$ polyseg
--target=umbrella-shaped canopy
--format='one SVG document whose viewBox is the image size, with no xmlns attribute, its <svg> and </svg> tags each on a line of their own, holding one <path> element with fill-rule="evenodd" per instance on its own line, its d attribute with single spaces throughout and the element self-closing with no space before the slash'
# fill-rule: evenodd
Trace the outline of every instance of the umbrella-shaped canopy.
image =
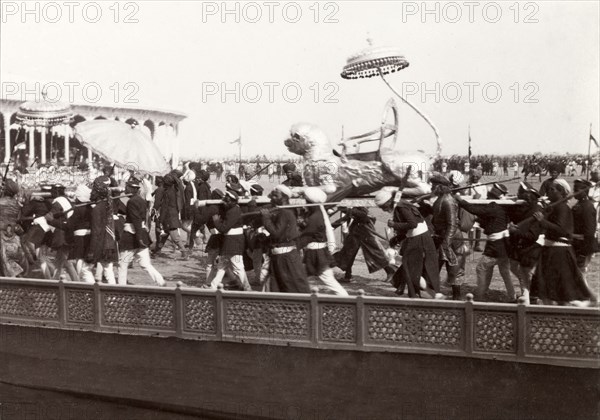
<svg viewBox="0 0 600 420">
<path fill-rule="evenodd" d="M 406 99 L 396 91 L 386 79 L 385 75 L 396 72 L 408 67 L 409 63 L 396 47 L 373 47 L 371 39 L 368 39 L 369 47 L 356 54 L 352 55 L 347 59 L 347 63 L 342 70 L 341 77 L 347 79 L 371 78 L 369 77 L 379 76 L 394 94 L 410 107 L 420 116 L 424 119 L 434 132 L 437 143 L 437 154 L 441 155 L 441 140 L 437 129 L 430 119 Z"/>
<path fill-rule="evenodd" d="M 133 169 L 141 173 L 159 176 L 168 173 L 171 169 L 159 150 L 150 138 L 142 131 L 128 124 L 119 121 L 109 120 L 93 120 L 79 123 L 75 127 L 75 137 L 83 144 L 107 160 L 115 163 L 119 166 L 129 169 Z"/>
<path fill-rule="evenodd" d="M 369 47 L 351 56 L 347 59 L 347 63 L 344 67 L 341 76 L 346 79 L 368 78 L 382 74 L 389 74 L 403 69 L 410 64 L 401 53 L 399 49 L 391 47 L 375 47 L 371 45 Z M 371 39 L 368 43 L 371 44 Z"/>
</svg>

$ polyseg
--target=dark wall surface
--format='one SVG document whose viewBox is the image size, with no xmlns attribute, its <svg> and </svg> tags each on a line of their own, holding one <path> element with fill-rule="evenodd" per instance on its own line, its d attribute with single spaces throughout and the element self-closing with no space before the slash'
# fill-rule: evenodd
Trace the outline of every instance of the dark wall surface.
<svg viewBox="0 0 600 420">
<path fill-rule="evenodd" d="M 374 352 L 340 351 L 248 344 L 186 340 L 15 326 L 0 325 L 0 382 L 93 395 L 118 402 L 165 410 L 165 419 L 176 412 L 207 418 L 366 419 L 426 419 L 599 419 L 600 371 L 595 370 L 444 356 Z"/>
</svg>

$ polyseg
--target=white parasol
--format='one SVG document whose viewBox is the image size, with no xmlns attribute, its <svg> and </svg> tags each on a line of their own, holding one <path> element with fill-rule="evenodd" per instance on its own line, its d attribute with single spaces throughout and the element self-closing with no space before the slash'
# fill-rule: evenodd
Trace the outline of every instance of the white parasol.
<svg viewBox="0 0 600 420">
<path fill-rule="evenodd" d="M 159 150 L 150 137 L 136 127 L 123 122 L 111 120 L 95 120 L 78 123 L 75 127 L 75 136 L 81 143 L 90 148 L 97 154 L 121 167 L 145 174 L 160 176 L 168 173 L 171 169 Z"/>
</svg>

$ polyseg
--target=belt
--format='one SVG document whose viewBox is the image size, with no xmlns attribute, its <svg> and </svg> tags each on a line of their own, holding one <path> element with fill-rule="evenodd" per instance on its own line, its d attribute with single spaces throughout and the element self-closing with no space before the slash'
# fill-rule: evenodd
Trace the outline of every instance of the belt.
<svg viewBox="0 0 600 420">
<path fill-rule="evenodd" d="M 271 253 L 274 255 L 278 255 L 288 253 L 296 249 L 296 247 L 294 246 L 290 246 L 286 247 L 277 247 L 271 248 Z"/>
<path fill-rule="evenodd" d="M 305 248 L 311 250 L 315 250 L 327 248 L 327 243 L 325 242 L 310 242 L 312 243 L 308 243 Z"/>
<path fill-rule="evenodd" d="M 428 228 L 426 222 L 425 223 L 424 221 L 419 223 L 416 227 L 408 231 L 406 234 L 407 237 L 415 237 L 420 235 L 428 231 Z"/>
<path fill-rule="evenodd" d="M 240 228 L 232 228 L 228 230 L 225 234 L 226 235 L 242 235 L 244 230 L 242 227 L 238 227 Z"/>
<path fill-rule="evenodd" d="M 84 236 L 91 235 L 91 229 L 78 229 L 73 232 L 74 236 Z"/>
<path fill-rule="evenodd" d="M 537 239 L 536 242 L 538 244 L 542 246 L 544 245 L 545 240 L 545 236 L 544 234 L 540 234 Z"/>
<path fill-rule="evenodd" d="M 487 234 L 487 239 L 491 241 L 494 241 L 501 240 L 501 239 L 509 237 L 509 231 L 507 230 L 502 230 L 504 231 L 492 233 L 488 235 Z"/>
<path fill-rule="evenodd" d="M 36 225 L 40 226 L 44 231 L 45 232 L 50 232 L 48 231 L 54 232 L 55 228 L 49 225 L 47 222 L 46 218 L 44 216 L 34 219 L 33 224 Z"/>
<path fill-rule="evenodd" d="M 134 225 L 131 223 L 125 223 L 124 226 L 124 231 L 127 232 L 132 233 L 130 234 L 135 234 L 136 232 Z"/>
<path fill-rule="evenodd" d="M 567 238 L 560 237 L 557 241 L 546 239 L 545 237 L 544 241 L 543 246 L 548 247 L 568 247 L 572 245 L 569 243 Z"/>
</svg>

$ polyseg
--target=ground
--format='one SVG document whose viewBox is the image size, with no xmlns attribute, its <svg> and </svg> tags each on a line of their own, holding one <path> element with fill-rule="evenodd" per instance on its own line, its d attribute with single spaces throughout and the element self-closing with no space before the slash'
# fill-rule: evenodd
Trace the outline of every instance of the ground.
<svg viewBox="0 0 600 420">
<path fill-rule="evenodd" d="M 182 282 L 185 286 L 198 287 L 205 284 L 206 273 L 205 272 L 206 254 L 196 248 L 190 259 L 186 261 L 180 260 L 181 253 L 176 251 L 168 243 L 165 249 L 164 255 L 153 260 L 153 264 L 165 278 L 169 287 L 174 287 L 177 282 Z M 351 295 L 356 295 L 361 288 L 368 295 L 396 297 L 395 290 L 386 280 L 386 276 L 383 270 L 375 273 L 369 274 L 360 251 L 353 267 L 353 279 L 351 283 L 342 283 Z M 476 283 L 475 266 L 482 253 L 476 252 L 468 257 L 466 267 L 466 280 L 462 290 L 463 299 L 467 293 L 473 293 Z M 486 300 L 497 302 L 507 302 L 508 298 L 505 292 L 504 284 L 496 268 L 493 279 Z M 587 275 L 587 279 L 590 285 L 597 295 L 600 289 L 600 252 L 593 257 Z M 135 284 L 151 285 L 151 282 L 136 263 L 130 272 L 129 281 Z M 374 208 L 371 213 L 377 217 L 376 227 L 379 233 L 384 234 L 385 225 L 389 216 Z M 264 175 L 259 182 L 265 189 L 265 194 L 269 192 L 279 181 L 270 181 Z M 319 288 L 319 293 L 327 293 L 322 284 L 315 278 L 310 278 L 310 284 Z M 442 293 L 450 295 L 450 287 L 444 283 L 445 271 L 442 271 Z M 505 183 L 513 194 L 519 186 L 517 181 Z M 213 188 L 223 188 L 223 182 L 212 180 L 211 184 Z M 514 289 L 519 295 L 520 291 L 518 280 L 513 276 Z M 540 183 L 538 177 L 534 179 L 530 177 L 529 181 L 535 187 L 539 187 Z M 335 268 L 337 279 L 343 278 L 343 272 Z M 251 270 L 248 274 L 251 283 L 254 283 L 254 274 Z M 566 178 L 571 185 L 574 178 Z M 257 285 L 253 285 L 254 290 L 258 289 Z"/>
</svg>

